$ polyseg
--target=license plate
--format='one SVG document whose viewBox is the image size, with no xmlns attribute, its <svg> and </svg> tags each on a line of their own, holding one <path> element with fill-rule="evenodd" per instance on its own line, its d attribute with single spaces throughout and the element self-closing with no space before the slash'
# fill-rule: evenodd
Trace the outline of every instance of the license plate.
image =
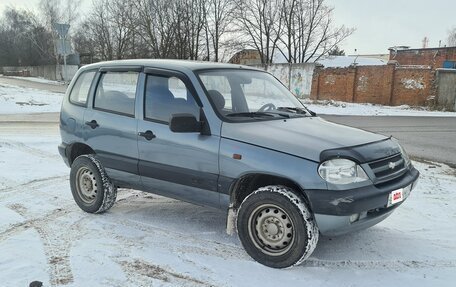
<svg viewBox="0 0 456 287">
<path fill-rule="evenodd" d="M 401 187 L 401 189 L 398 189 L 391 192 L 389 196 L 388 203 L 388 207 L 400 202 L 402 202 L 404 199 L 404 191 Z"/>
</svg>

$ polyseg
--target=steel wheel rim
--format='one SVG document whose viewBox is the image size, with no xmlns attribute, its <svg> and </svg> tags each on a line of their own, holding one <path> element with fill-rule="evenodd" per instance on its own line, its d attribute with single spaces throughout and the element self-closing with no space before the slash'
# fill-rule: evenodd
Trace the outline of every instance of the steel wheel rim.
<svg viewBox="0 0 456 287">
<path fill-rule="evenodd" d="M 95 176 L 91 170 L 85 167 L 78 168 L 76 175 L 76 187 L 78 194 L 80 198 L 84 203 L 89 204 L 93 203 L 96 199 L 97 191 L 97 184 Z"/>
<path fill-rule="evenodd" d="M 263 204 L 254 209 L 254 211 L 249 215 L 248 226 L 250 236 L 255 246 L 265 254 L 273 256 L 279 256 L 284 254 L 289 251 L 295 240 L 295 231 L 294 224 L 289 215 L 280 207 L 274 204 Z"/>
</svg>

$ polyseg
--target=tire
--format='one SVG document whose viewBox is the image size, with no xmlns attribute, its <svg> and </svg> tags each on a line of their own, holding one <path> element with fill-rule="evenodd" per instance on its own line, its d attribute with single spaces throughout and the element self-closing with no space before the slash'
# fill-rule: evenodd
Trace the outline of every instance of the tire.
<svg viewBox="0 0 456 287">
<path fill-rule="evenodd" d="M 314 250 L 317 244 L 319 236 L 319 231 L 312 214 L 304 201 L 290 188 L 283 186 L 267 186 L 258 189 L 244 199 L 239 209 L 237 220 L 237 231 L 242 244 L 247 253 L 256 261 L 264 265 L 275 268 L 288 268 L 299 264 L 309 257 Z"/>
<path fill-rule="evenodd" d="M 90 213 L 103 213 L 112 207 L 116 201 L 117 189 L 111 182 L 99 160 L 94 157 L 94 155 L 81 155 L 75 159 L 71 166 L 70 179 L 71 190 L 74 199 L 78 206 L 84 211 Z"/>
</svg>

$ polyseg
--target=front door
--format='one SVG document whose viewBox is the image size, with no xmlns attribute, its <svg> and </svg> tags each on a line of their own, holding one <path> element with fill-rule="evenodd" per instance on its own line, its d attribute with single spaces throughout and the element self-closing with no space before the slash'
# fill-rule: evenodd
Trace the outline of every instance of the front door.
<svg viewBox="0 0 456 287">
<path fill-rule="evenodd" d="M 171 131 L 169 127 L 169 121 L 172 114 L 183 113 L 191 113 L 199 120 L 201 109 L 190 82 L 183 74 L 166 71 L 152 71 L 145 75 L 145 86 L 143 106 L 143 119 L 138 122 L 139 173 L 145 189 L 162 195 L 200 204 L 219 207 L 219 195 L 217 191 L 217 181 L 219 172 L 218 165 L 218 152 L 220 140 L 219 136 L 213 135 L 203 135 L 199 133 L 176 133 Z"/>
</svg>

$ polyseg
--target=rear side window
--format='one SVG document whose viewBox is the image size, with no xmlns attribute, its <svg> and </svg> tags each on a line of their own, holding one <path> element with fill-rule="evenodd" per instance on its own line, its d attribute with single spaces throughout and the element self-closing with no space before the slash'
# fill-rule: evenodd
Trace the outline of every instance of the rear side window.
<svg viewBox="0 0 456 287">
<path fill-rule="evenodd" d="M 139 72 L 107 72 L 102 75 L 97 88 L 94 103 L 94 108 L 106 111 L 125 115 L 134 116 L 136 90 Z"/>
<path fill-rule="evenodd" d="M 79 77 L 73 87 L 70 96 L 70 102 L 75 104 L 82 105 L 86 105 L 89 91 L 91 86 L 92 81 L 96 72 L 97 71 L 91 71 L 87 72 L 83 72 Z"/>
</svg>

